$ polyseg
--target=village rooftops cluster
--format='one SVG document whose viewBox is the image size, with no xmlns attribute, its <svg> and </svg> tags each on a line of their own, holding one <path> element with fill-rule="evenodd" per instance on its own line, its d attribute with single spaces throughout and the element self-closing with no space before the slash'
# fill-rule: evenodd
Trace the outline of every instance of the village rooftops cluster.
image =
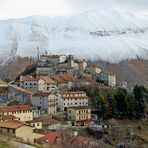
<svg viewBox="0 0 148 148">
<path fill-rule="evenodd" d="M 36 76 L 26 75 L 27 76 L 20 75 L 20 80 L 12 84 L 8 84 L 0 81 L 0 97 L 2 105 L 0 107 L 0 133 L 4 135 L 10 135 L 15 137 L 19 137 L 26 141 L 30 140 L 33 144 L 34 142 L 41 143 L 47 142 L 48 143 L 55 143 L 55 140 L 59 138 L 60 140 L 62 134 L 49 132 L 45 135 L 44 131 L 59 130 L 63 129 L 60 120 L 57 116 L 59 114 L 61 118 L 63 115 L 66 123 L 64 126 L 93 126 L 94 122 L 91 115 L 91 107 L 89 107 L 89 97 L 85 91 L 80 90 L 81 87 L 87 87 L 93 85 L 105 85 L 109 87 L 114 87 L 116 84 L 116 76 L 113 74 L 104 73 L 101 68 L 93 64 L 88 63 L 84 60 L 80 60 L 74 59 L 73 55 L 40 55 L 38 61 L 37 68 L 35 72 Z M 80 141 L 84 141 L 83 137 L 71 137 L 71 139 L 75 140 L 79 143 Z M 13 103 L 17 103 L 17 105 L 13 105 Z M 7 106 L 8 104 L 13 106 Z"/>
</svg>

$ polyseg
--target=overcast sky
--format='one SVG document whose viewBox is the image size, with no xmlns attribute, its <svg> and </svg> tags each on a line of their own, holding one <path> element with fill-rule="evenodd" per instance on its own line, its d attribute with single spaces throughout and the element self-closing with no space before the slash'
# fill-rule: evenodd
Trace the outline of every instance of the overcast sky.
<svg viewBox="0 0 148 148">
<path fill-rule="evenodd" d="M 0 0 L 0 19 L 17 18 L 23 17 L 31 15 L 40 15 L 53 16 L 66 15 L 70 15 L 84 11 L 88 11 L 92 9 L 105 10 L 112 9 L 126 11 L 134 11 L 137 13 L 141 12 L 144 13 L 148 13 L 148 0 Z"/>
</svg>

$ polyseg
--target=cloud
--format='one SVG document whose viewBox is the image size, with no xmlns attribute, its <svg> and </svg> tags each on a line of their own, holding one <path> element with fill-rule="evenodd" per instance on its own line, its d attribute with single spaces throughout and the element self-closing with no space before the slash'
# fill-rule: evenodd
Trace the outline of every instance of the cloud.
<svg viewBox="0 0 148 148">
<path fill-rule="evenodd" d="M 71 8 L 71 5 L 64 0 L 0 0 L 0 17 L 1 19 L 14 18 L 23 17 L 31 15 L 48 15 L 46 16 L 53 15 L 66 15 Z"/>
<path fill-rule="evenodd" d="M 74 12 L 75 10 L 78 11 L 84 11 L 92 9 L 104 9 L 102 10 L 107 9 L 115 9 L 128 10 L 141 11 L 148 12 L 148 0 L 65 0 L 72 5 Z"/>
</svg>

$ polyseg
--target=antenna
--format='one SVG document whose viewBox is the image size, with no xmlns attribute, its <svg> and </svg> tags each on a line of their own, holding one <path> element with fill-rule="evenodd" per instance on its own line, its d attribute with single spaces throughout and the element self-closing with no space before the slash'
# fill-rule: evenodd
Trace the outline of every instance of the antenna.
<svg viewBox="0 0 148 148">
<path fill-rule="evenodd" d="M 40 59 L 40 50 L 38 46 L 37 48 L 37 59 L 38 63 Z"/>
</svg>

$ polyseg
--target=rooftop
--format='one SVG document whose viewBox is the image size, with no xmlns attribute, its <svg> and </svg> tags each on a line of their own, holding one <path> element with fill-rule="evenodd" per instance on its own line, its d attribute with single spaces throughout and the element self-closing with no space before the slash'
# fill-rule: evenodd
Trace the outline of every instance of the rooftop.
<svg viewBox="0 0 148 148">
<path fill-rule="evenodd" d="M 26 93 L 32 95 L 34 94 L 34 92 L 30 90 L 23 88 L 13 85 L 10 85 L 10 87 L 12 87 L 24 93 Z"/>
<path fill-rule="evenodd" d="M 13 115 L 4 115 L 6 116 L 3 116 L 2 115 L 1 120 L 5 121 L 6 120 L 11 120 L 16 119 L 18 118 Z"/>
<path fill-rule="evenodd" d="M 72 75 L 68 74 L 61 76 L 56 76 L 52 78 L 60 82 L 61 83 L 75 82 L 79 81 Z"/>
<path fill-rule="evenodd" d="M 101 73 L 109 75 L 116 75 L 112 72 L 106 71 L 104 72 L 105 71 L 101 72 Z"/>
<path fill-rule="evenodd" d="M 77 106 L 75 107 L 70 107 L 69 109 L 79 110 L 84 109 L 92 109 L 88 106 Z"/>
<path fill-rule="evenodd" d="M 82 81 L 87 82 L 96 83 L 96 81 L 89 76 L 84 76 L 79 80 Z"/>
<path fill-rule="evenodd" d="M 63 143 L 69 143 L 78 144 L 82 143 L 86 141 L 86 137 L 80 136 L 72 136 L 68 134 L 66 134 L 59 132 L 50 132 L 48 133 L 44 136 L 38 139 L 37 140 L 38 143 L 48 143 L 50 144 L 61 143 L 65 142 Z"/>
<path fill-rule="evenodd" d="M 43 123 L 42 124 L 45 126 L 48 125 L 52 125 L 61 123 L 61 122 L 57 120 L 50 117 L 40 117 L 42 118 L 37 118 L 33 120 L 37 122 L 39 121 Z"/>
<path fill-rule="evenodd" d="M 59 138 L 61 138 L 61 133 L 57 132 L 52 132 L 52 131 L 48 133 L 44 136 L 38 139 L 37 138 L 37 142 L 41 143 L 45 143 L 54 144 L 56 139 Z"/>
<path fill-rule="evenodd" d="M 62 94 L 87 94 L 83 91 L 63 91 Z"/>
<path fill-rule="evenodd" d="M 5 128 L 16 129 L 26 124 L 22 122 L 17 120 L 12 120 L 14 121 L 8 121 L 0 122 L 0 126 L 1 128 Z"/>
<path fill-rule="evenodd" d="M 35 93 L 34 92 L 33 96 L 49 96 L 49 95 L 54 93 L 49 92 L 39 92 L 39 91 Z"/>
<path fill-rule="evenodd" d="M 46 76 L 42 77 L 41 78 L 46 82 L 44 83 L 51 84 L 55 84 L 55 83 L 50 77 Z"/>
<path fill-rule="evenodd" d="M 25 105 L 16 105 L 14 106 L 0 106 L 0 111 L 2 112 L 6 112 L 19 111 L 25 111 L 30 110 L 33 108 L 31 106 Z"/>
<path fill-rule="evenodd" d="M 43 78 L 35 77 L 27 77 L 26 79 L 25 77 L 23 81 L 38 81 Z"/>
</svg>

